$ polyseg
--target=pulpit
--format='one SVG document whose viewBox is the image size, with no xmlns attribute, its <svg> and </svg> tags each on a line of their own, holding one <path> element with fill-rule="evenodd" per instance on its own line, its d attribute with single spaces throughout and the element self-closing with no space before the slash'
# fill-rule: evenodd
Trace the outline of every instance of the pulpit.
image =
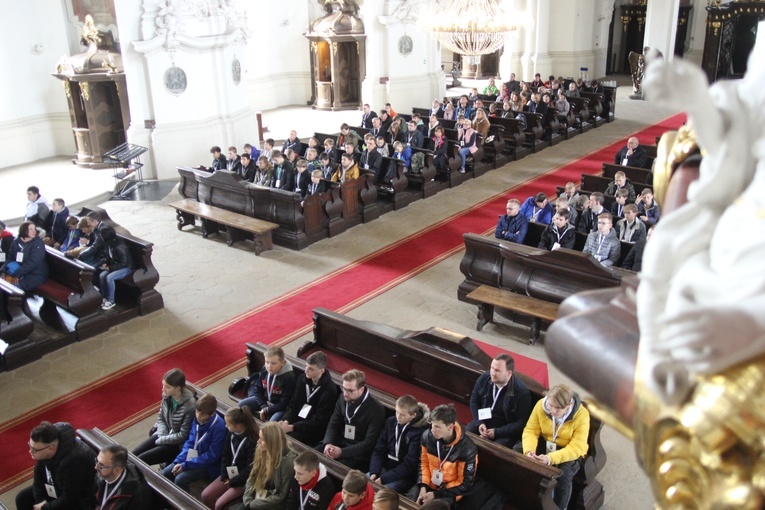
<svg viewBox="0 0 765 510">
<path fill-rule="evenodd" d="M 312 97 L 310 103 L 315 109 L 337 110 L 350 109 L 358 109 L 361 105 L 361 84 L 366 74 L 365 47 L 366 38 L 362 21 L 357 15 L 358 7 L 351 1 L 338 2 L 330 1 L 325 6 L 325 15 L 313 22 L 305 36 L 310 42 L 310 53 L 312 84 Z"/>
<path fill-rule="evenodd" d="M 757 38 L 759 25 L 765 18 L 765 3 L 754 1 L 736 1 L 719 5 L 716 4 L 706 7 L 708 13 L 707 17 L 706 32 L 702 66 L 706 72 L 710 83 L 719 79 L 728 79 L 741 78 L 747 69 L 747 61 Z"/>
<path fill-rule="evenodd" d="M 53 76 L 62 81 L 68 104 L 77 153 L 72 161 L 79 166 L 90 168 L 101 168 L 108 167 L 109 163 L 103 161 L 103 154 L 126 142 L 126 130 L 130 122 L 128 99 L 121 54 L 115 48 L 115 44 L 111 34 L 97 31 L 89 15 L 83 29 L 82 43 L 88 46 L 85 52 L 64 59 L 59 63 Z"/>
</svg>

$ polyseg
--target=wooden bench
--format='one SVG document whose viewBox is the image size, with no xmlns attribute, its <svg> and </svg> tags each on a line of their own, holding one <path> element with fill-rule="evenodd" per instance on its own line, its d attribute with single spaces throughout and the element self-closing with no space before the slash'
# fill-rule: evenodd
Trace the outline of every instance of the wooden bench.
<svg viewBox="0 0 765 510">
<path fill-rule="evenodd" d="M 478 302 L 477 331 L 481 331 L 486 323 L 491 323 L 494 319 L 494 308 L 498 307 L 528 316 L 532 318 L 529 345 L 535 344 L 539 337 L 541 321 L 553 322 L 557 317 L 558 308 L 557 304 L 486 285 L 481 285 L 469 294 L 467 298 Z"/>
<path fill-rule="evenodd" d="M 472 433 L 468 433 L 471 439 L 477 445 L 479 461 L 478 475 L 508 495 L 502 508 L 515 510 L 538 509 L 552 510 L 556 508 L 551 497 L 561 470 L 554 467 L 541 465 L 510 449 L 499 446 Z M 367 385 L 371 395 L 386 408 L 387 417 L 395 416 L 395 404 L 397 397 L 372 384 L 373 377 L 367 377 Z M 263 365 L 267 345 L 247 343 L 248 370 L 258 371 Z M 292 365 L 296 375 L 303 372 L 306 364 L 305 359 L 300 357 L 285 356 Z M 243 386 L 244 378 L 233 382 L 229 391 L 231 399 L 238 401 L 237 390 Z M 328 370 L 333 381 L 338 387 L 342 387 L 342 374 L 330 368 Z M 422 391 L 412 387 L 411 394 L 422 401 Z M 475 377 L 471 377 L 468 382 L 472 387 Z M 428 404 L 433 406 L 444 401 L 432 402 Z M 469 400 L 469 394 L 465 397 Z"/>
<path fill-rule="evenodd" d="M 40 358 L 44 353 L 31 337 L 35 327 L 33 320 L 27 313 L 27 307 L 25 306 L 26 296 L 24 291 L 0 278 L 0 339 L 7 344 L 5 350 L 0 356 L 0 370 L 10 370 Z"/>
<path fill-rule="evenodd" d="M 169 480 L 153 469 L 130 452 L 127 459 L 134 464 L 143 476 L 147 484 L 152 490 L 154 497 L 153 508 L 169 508 L 181 510 L 207 510 L 206 506 Z M 104 447 L 117 444 L 112 438 L 96 427 L 95 429 L 77 429 L 77 436 L 95 452 L 99 451 Z"/>
<path fill-rule="evenodd" d="M 277 224 L 236 213 L 220 208 L 208 205 L 189 199 L 182 199 L 169 205 L 177 211 L 178 223 L 177 227 L 180 231 L 183 226 L 194 223 L 194 217 L 200 217 L 202 224 L 202 234 L 205 239 L 211 234 L 219 232 L 219 225 L 227 226 L 227 245 L 232 246 L 235 242 L 246 239 L 250 233 L 253 237 L 256 255 L 260 255 L 264 250 L 271 250 L 273 246 L 272 237 L 272 231 L 278 228 Z"/>
</svg>

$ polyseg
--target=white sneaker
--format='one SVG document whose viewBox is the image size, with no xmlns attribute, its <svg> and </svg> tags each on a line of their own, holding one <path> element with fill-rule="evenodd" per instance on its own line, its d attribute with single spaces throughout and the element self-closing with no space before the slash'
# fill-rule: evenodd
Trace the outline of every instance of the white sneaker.
<svg viewBox="0 0 765 510">
<path fill-rule="evenodd" d="M 102 304 L 101 309 L 104 310 L 108 310 L 114 307 L 115 307 L 115 303 L 107 300 L 103 300 L 106 301 Z"/>
</svg>

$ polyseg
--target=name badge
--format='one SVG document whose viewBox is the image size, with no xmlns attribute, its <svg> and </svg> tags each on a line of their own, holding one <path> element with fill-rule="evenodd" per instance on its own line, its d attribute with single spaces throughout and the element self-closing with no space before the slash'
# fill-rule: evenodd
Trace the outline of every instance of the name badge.
<svg viewBox="0 0 765 510">
<path fill-rule="evenodd" d="M 196 449 L 190 448 L 187 453 L 186 461 L 187 459 L 187 461 L 198 457 L 198 452 Z"/>
<path fill-rule="evenodd" d="M 0 262 L 5 262 L 6 260 L 6 256 L 4 252 L 0 252 Z"/>
<path fill-rule="evenodd" d="M 442 485 L 443 481 L 443 473 L 439 470 L 434 470 L 432 473 L 431 477 L 431 481 L 435 486 L 439 487 Z"/>
<path fill-rule="evenodd" d="M 562 246 L 557 242 L 555 242 L 552 247 L 552 250 L 550 251 L 554 251 L 560 248 Z"/>
<path fill-rule="evenodd" d="M 16 262 L 20 264 L 23 263 L 23 259 L 24 257 L 23 252 L 18 252 L 16 255 Z"/>
<path fill-rule="evenodd" d="M 275 184 L 275 187 L 277 188 L 281 187 L 279 186 L 281 185 L 280 180 L 277 180 Z"/>
<path fill-rule="evenodd" d="M 478 410 L 478 419 L 480 420 L 484 420 L 491 419 L 492 415 L 492 411 L 491 408 L 483 408 Z"/>
<path fill-rule="evenodd" d="M 298 414 L 298 417 L 305 419 L 306 419 L 311 410 L 312 406 L 309 404 L 304 404 Z"/>
<path fill-rule="evenodd" d="M 355 426 L 351 425 L 346 425 L 344 429 L 344 438 L 348 440 L 355 440 Z"/>
<path fill-rule="evenodd" d="M 364 167 L 365 170 L 369 170 L 369 168 L 370 168 L 368 164 L 365 164 Z"/>
<path fill-rule="evenodd" d="M 625 157 L 622 161 L 622 166 L 628 166 L 628 159 L 626 158 Z"/>
<path fill-rule="evenodd" d="M 549 453 L 557 451 L 557 446 L 556 442 L 546 441 L 546 453 L 549 454 Z"/>
<path fill-rule="evenodd" d="M 227 466 L 226 469 L 227 475 L 229 479 L 235 477 L 239 474 L 238 467 L 236 466 Z"/>
<path fill-rule="evenodd" d="M 45 484 L 46 494 L 47 492 L 48 497 L 55 499 L 59 498 L 58 497 L 55 488 L 52 484 Z"/>
<path fill-rule="evenodd" d="M 395 455 L 389 454 L 387 455 L 388 459 L 395 461 L 398 461 L 398 459 Z"/>
</svg>

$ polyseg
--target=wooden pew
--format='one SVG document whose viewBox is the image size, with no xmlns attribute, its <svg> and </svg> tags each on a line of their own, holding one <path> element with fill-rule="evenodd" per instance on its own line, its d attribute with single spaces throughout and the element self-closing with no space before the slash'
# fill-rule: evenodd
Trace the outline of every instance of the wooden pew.
<svg viewBox="0 0 765 510">
<path fill-rule="evenodd" d="M 513 118 L 507 118 L 495 117 L 490 119 L 491 124 L 502 126 L 504 130 L 503 135 L 505 143 L 505 151 L 512 154 L 515 160 L 521 159 L 532 152 L 532 148 L 530 144 L 526 145 L 526 135 L 519 121 Z"/>
<path fill-rule="evenodd" d="M 603 163 L 602 166 L 603 172 L 603 176 L 613 180 L 616 173 L 620 171 L 624 172 L 626 177 L 634 184 L 637 183 L 651 185 L 649 179 L 652 179 L 652 173 L 650 170 L 636 167 L 626 166 L 608 163 Z"/>
<path fill-rule="evenodd" d="M 491 483 L 497 488 L 510 494 L 503 508 L 522 510 L 538 508 L 548 510 L 556 508 L 552 500 L 552 491 L 556 484 L 555 480 L 560 474 L 560 470 L 554 467 L 541 465 L 510 449 L 501 447 L 478 436 L 468 433 L 478 448 L 479 462 L 478 475 L 482 478 Z M 367 385 L 371 393 L 385 408 L 388 416 L 394 416 L 396 396 L 374 387 L 368 378 Z M 248 369 L 259 370 L 263 363 L 266 346 L 262 344 L 253 344 L 247 343 Z M 286 356 L 297 374 L 305 369 L 305 359 L 298 357 Z M 230 391 L 231 398 L 236 400 L 236 388 L 241 387 L 244 380 L 233 381 Z M 329 369 L 332 379 L 339 387 L 342 383 L 342 374 Z M 476 376 L 471 373 L 469 381 L 471 388 Z M 316 346 L 324 350 L 325 346 Z"/>
<path fill-rule="evenodd" d="M 607 116 L 604 105 L 605 99 L 603 94 L 592 92 L 580 92 L 580 97 L 587 99 L 589 102 L 588 106 L 590 114 L 590 118 L 594 123 L 596 127 L 598 127 L 607 122 L 606 117 Z"/>
<path fill-rule="evenodd" d="M 439 189 L 434 180 L 436 176 L 437 172 L 433 162 L 434 153 L 426 148 L 412 148 L 412 155 L 420 152 L 424 154 L 425 160 L 424 165 L 419 173 L 411 172 L 407 173 L 407 178 L 410 188 L 417 190 L 421 193 L 422 198 L 427 198 L 437 193 Z"/>
<path fill-rule="evenodd" d="M 0 357 L 0 370 L 12 370 L 22 365 L 40 358 L 44 354 L 60 347 L 55 345 L 46 350 L 31 337 L 35 328 L 33 320 L 29 313 L 25 303 L 26 297 L 24 291 L 0 278 L 0 340 L 8 344 L 5 351 Z"/>
<path fill-rule="evenodd" d="M 405 172 L 404 161 L 398 159 L 387 157 L 382 157 L 381 169 L 378 181 L 378 208 L 383 212 L 387 212 L 390 210 L 397 210 L 404 207 L 421 198 L 423 194 L 408 189 L 408 172 Z M 391 164 L 396 165 L 396 172 L 389 186 L 383 182 L 385 176 Z"/>
<path fill-rule="evenodd" d="M 571 97 L 568 99 L 577 121 L 577 128 L 583 133 L 588 131 L 594 127 L 594 123 L 590 117 L 589 106 L 589 99 L 581 97 L 577 98 Z"/>
<path fill-rule="evenodd" d="M 130 452 L 127 457 L 140 471 L 155 497 L 154 508 L 169 508 L 181 510 L 206 510 L 206 506 L 146 464 Z M 77 429 L 77 436 L 95 452 L 108 445 L 117 444 L 113 439 L 96 427 L 95 429 Z"/>
<path fill-rule="evenodd" d="M 544 139 L 544 135 L 545 131 L 543 122 L 545 122 L 541 114 L 524 111 L 520 113 L 526 117 L 527 129 L 525 130 L 527 141 L 534 153 L 538 152 L 546 147 L 550 146 L 550 142 Z"/>
</svg>

